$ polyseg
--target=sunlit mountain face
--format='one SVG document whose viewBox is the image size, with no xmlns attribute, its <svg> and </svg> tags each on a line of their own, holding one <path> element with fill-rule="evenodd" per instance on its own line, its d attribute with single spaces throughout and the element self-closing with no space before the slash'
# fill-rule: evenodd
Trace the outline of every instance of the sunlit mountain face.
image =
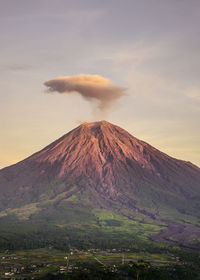
<svg viewBox="0 0 200 280">
<path fill-rule="evenodd" d="M 121 231 L 128 227 L 128 232 L 134 232 L 135 236 L 139 234 L 133 230 L 134 226 L 147 224 L 146 229 L 148 238 L 160 241 L 164 238 L 173 237 L 173 242 L 180 244 L 191 244 L 191 232 L 193 232 L 192 241 L 200 237 L 199 222 L 200 214 L 200 169 L 191 163 L 173 158 L 165 154 L 148 144 L 134 137 L 122 128 L 105 121 L 90 123 L 85 123 L 76 128 L 35 154 L 16 164 L 0 170 L 0 223 L 3 229 L 6 220 L 16 218 L 14 223 L 16 227 L 21 223 L 34 226 L 43 223 L 57 227 L 80 230 L 87 233 L 95 229 L 103 230 L 110 226 Z M 184 224 L 182 229 L 180 234 L 180 227 Z M 145 233 L 144 227 L 141 232 Z M 153 224 L 156 228 L 152 228 Z"/>
</svg>

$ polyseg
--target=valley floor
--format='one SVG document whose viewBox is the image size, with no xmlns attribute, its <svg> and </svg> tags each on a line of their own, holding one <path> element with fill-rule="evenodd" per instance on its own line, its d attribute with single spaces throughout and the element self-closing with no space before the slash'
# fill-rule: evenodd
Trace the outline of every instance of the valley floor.
<svg viewBox="0 0 200 280">
<path fill-rule="evenodd" d="M 200 271 L 197 271 L 199 266 L 199 260 L 197 260 L 196 255 L 192 255 L 192 252 L 188 252 L 192 257 L 186 254 L 181 256 L 168 252 L 166 254 L 135 253 L 130 251 L 130 249 L 121 251 L 116 249 L 106 250 L 102 251 L 98 249 L 90 249 L 85 251 L 81 251 L 76 249 L 72 249 L 68 252 L 59 251 L 52 248 L 41 249 L 12 252 L 6 251 L 0 253 L 0 279 L 19 279 L 23 280 L 28 279 L 89 279 L 135 279 L 139 280 L 146 279 L 162 279 L 167 280 L 172 279 L 191 280 L 200 279 L 194 277 L 200 277 Z"/>
</svg>

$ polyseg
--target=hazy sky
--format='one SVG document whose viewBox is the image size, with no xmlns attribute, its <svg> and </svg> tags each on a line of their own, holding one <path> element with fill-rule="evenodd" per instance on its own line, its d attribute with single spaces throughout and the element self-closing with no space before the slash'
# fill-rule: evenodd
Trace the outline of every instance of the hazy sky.
<svg viewBox="0 0 200 280">
<path fill-rule="evenodd" d="M 74 0 L 0 0 L 0 119 L 1 134 L 0 141 L 0 168 L 16 162 L 39 150 L 51 142 L 69 131 L 83 121 L 93 121 L 98 119 L 95 106 L 77 94 L 49 94 L 45 92 L 44 82 L 60 76 L 67 76 L 83 74 L 100 75 L 112 81 L 115 85 L 127 88 L 126 95 L 119 99 L 104 118 L 124 128 L 136 137 L 149 143 L 172 156 L 192 162 L 200 166 L 200 0 L 192 0 L 82 0 L 78 1 Z"/>
</svg>

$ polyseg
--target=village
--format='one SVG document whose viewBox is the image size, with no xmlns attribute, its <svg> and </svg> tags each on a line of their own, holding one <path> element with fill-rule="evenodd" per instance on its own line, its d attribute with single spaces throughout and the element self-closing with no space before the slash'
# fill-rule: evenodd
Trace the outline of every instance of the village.
<svg viewBox="0 0 200 280">
<path fill-rule="evenodd" d="M 179 261 L 178 257 L 171 255 L 150 255 L 143 253 L 137 254 L 129 251 L 130 249 L 123 250 L 115 249 L 109 249 L 102 251 L 99 249 L 88 249 L 87 251 L 83 251 L 76 249 L 72 249 L 68 252 L 63 252 L 50 247 L 47 249 L 42 249 L 13 252 L 5 251 L 4 253 L 0 253 L 0 279 L 24 279 L 30 276 L 32 280 L 39 276 L 47 273 L 60 274 L 70 274 L 77 270 L 79 270 L 83 263 L 93 263 L 98 265 L 113 272 L 117 272 L 118 265 L 123 265 L 132 261 L 136 261 L 139 259 L 143 259 L 160 265 L 171 262 L 172 263 Z M 86 267 L 83 271 L 87 271 Z"/>
</svg>

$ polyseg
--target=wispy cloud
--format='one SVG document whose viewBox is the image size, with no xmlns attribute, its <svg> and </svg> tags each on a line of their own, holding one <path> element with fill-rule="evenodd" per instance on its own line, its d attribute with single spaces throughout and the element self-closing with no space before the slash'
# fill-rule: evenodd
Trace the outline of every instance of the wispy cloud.
<svg viewBox="0 0 200 280">
<path fill-rule="evenodd" d="M 1 70 L 14 71 L 23 71 L 30 70 L 32 68 L 31 65 L 23 64 L 12 64 L 8 65 L 5 65 L 1 67 Z"/>
</svg>

